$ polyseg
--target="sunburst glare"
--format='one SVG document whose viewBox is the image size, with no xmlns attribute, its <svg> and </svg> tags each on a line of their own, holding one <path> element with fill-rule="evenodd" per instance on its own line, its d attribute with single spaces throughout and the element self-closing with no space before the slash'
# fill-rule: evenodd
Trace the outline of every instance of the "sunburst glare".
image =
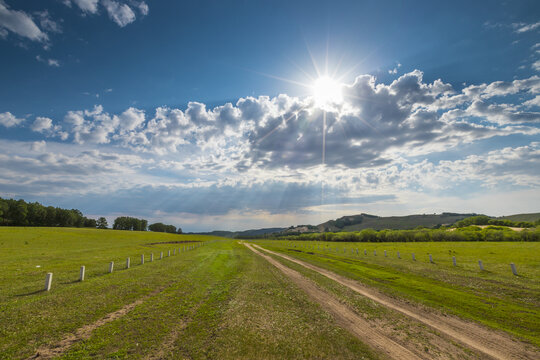
<svg viewBox="0 0 540 360">
<path fill-rule="evenodd" d="M 328 76 L 320 76 L 314 83 L 312 89 L 314 98 L 317 105 L 324 107 L 332 104 L 339 103 L 343 102 L 342 90 L 342 86 L 340 83 Z"/>
</svg>

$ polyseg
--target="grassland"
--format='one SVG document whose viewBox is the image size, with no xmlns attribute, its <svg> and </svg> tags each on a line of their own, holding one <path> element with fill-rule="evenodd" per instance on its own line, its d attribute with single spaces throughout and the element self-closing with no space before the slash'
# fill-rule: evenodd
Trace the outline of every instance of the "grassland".
<svg viewBox="0 0 540 360">
<path fill-rule="evenodd" d="M 45 356 L 71 334 L 84 334 L 54 355 L 67 359 L 102 358 L 120 359 L 185 358 L 295 358 L 374 359 L 379 357 L 360 341 L 335 323 L 327 313 L 271 266 L 235 241 L 198 236 L 188 236 L 103 230 L 48 228 L 0 228 L 0 334 L 0 359 L 28 358 L 40 351 L 40 356 Z M 139 264 L 140 254 L 157 254 L 185 246 L 172 241 L 204 241 L 204 246 L 143 265 Z M 50 292 L 42 292 L 45 272 L 54 272 L 53 287 Z M 87 277 L 84 282 L 77 282 L 80 265 L 86 265 Z M 111 320 L 103 322 L 109 314 L 118 314 L 129 306 L 130 310 Z M 109 261 L 117 263 L 115 273 L 107 274 Z M 132 267 L 124 270 L 124 263 L 127 256 L 132 258 Z M 92 330 L 87 332 L 77 332 L 82 328 Z"/>
<path fill-rule="evenodd" d="M 523 214 L 518 214 L 506 216 L 501 217 L 501 219 L 505 219 L 520 222 L 518 221 L 534 222 L 538 220 L 540 220 L 540 213 L 527 213 Z"/>
<path fill-rule="evenodd" d="M 540 261 L 540 243 L 347 243 L 303 242 L 275 241 L 256 241 L 263 247 L 289 255 L 361 282 L 393 296 L 417 302 L 505 331 L 540 346 Z M 520 276 L 514 276 L 510 270 L 509 262 L 515 262 Z M 483 261 L 485 270 L 481 272 L 478 266 L 479 258 Z M 457 257 L 458 267 L 452 266 L 452 255 Z M 432 254 L 435 263 L 429 263 L 428 254 Z M 397 259 L 397 250 L 401 253 L 401 259 Z M 415 253 L 417 261 L 412 260 L 412 253 Z M 388 257 L 384 257 L 384 250 L 387 250 Z M 358 247 L 359 255 L 355 254 Z M 368 255 L 364 255 L 365 248 Z"/>
</svg>

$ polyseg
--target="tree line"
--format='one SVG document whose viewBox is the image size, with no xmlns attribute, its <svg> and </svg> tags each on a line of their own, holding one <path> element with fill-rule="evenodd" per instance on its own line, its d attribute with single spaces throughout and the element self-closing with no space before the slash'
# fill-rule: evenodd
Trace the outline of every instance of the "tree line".
<svg viewBox="0 0 540 360">
<path fill-rule="evenodd" d="M 447 229 L 427 229 L 401 230 L 382 230 L 378 231 L 371 229 L 366 229 L 356 232 L 337 232 L 315 233 L 305 233 L 297 235 L 279 236 L 275 236 L 274 239 L 291 240 L 326 241 L 345 242 L 402 242 L 451 241 L 540 241 L 540 227 L 532 228 L 528 228 L 521 231 L 515 231 L 506 227 L 498 226 L 489 226 L 483 229 L 475 226 Z"/>
<path fill-rule="evenodd" d="M 513 221 L 505 219 L 495 219 L 482 215 L 478 215 L 480 216 L 475 216 L 464 219 L 455 223 L 455 226 L 458 228 L 466 227 L 472 225 L 486 225 L 503 226 L 525 228 L 530 228 L 535 227 L 535 224 L 540 226 L 540 219 L 535 223 L 523 221 Z"/>
<path fill-rule="evenodd" d="M 80 210 L 74 209 L 66 209 L 50 206 L 45 206 L 37 202 L 27 202 L 23 200 L 6 199 L 0 198 L 0 226 L 20 226 L 53 227 L 83 227 L 103 229 L 108 229 L 108 224 L 105 217 L 100 217 L 97 220 L 85 217 Z M 166 225 L 160 222 L 149 225 L 147 220 L 124 216 L 115 218 L 112 228 L 116 230 L 146 231 L 148 230 L 158 232 L 175 233 L 182 234 L 182 228 L 177 228 L 173 225 Z"/>
<path fill-rule="evenodd" d="M 74 209 L 70 210 L 51 206 L 45 206 L 37 202 L 33 202 L 29 203 L 23 200 L 5 199 L 0 198 L 0 225 L 5 226 L 37 226 L 60 227 L 89 227 L 94 228 L 98 225 L 95 219 L 90 219 L 84 216 L 81 211 Z"/>
<path fill-rule="evenodd" d="M 182 230 L 179 226 L 178 230 L 174 225 L 167 225 L 160 222 L 152 224 L 148 227 L 150 231 L 156 232 L 175 233 L 182 234 Z"/>
</svg>

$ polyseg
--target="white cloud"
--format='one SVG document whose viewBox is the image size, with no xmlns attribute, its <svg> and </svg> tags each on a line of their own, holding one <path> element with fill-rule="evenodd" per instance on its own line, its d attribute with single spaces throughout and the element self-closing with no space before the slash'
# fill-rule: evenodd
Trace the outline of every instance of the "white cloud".
<svg viewBox="0 0 540 360">
<path fill-rule="evenodd" d="M 36 58 L 39 62 L 43 62 L 52 67 L 60 67 L 60 63 L 58 60 L 54 59 L 44 59 L 41 55 L 37 55 Z"/>
<path fill-rule="evenodd" d="M 540 71 L 540 60 L 537 60 L 531 64 L 531 67 L 536 71 Z"/>
<path fill-rule="evenodd" d="M 536 29 L 540 28 L 540 22 L 538 22 L 529 24 L 523 23 L 516 23 L 512 24 L 513 27 L 515 32 L 520 33 L 536 30 Z"/>
<path fill-rule="evenodd" d="M 56 33 L 62 33 L 62 29 L 60 25 L 56 21 L 52 20 L 52 19 L 47 9 L 43 11 L 39 12 L 36 13 L 39 18 L 40 22 L 41 28 L 45 31 Z"/>
<path fill-rule="evenodd" d="M 3 29 L 2 37 L 6 37 L 6 31 L 10 31 L 20 36 L 24 37 L 33 41 L 44 42 L 48 41 L 48 36 L 36 25 L 31 16 L 23 11 L 11 10 L 3 0 L 0 0 L 0 29 Z"/>
<path fill-rule="evenodd" d="M 393 69 L 389 70 L 388 71 L 389 74 L 397 74 L 398 70 L 398 68 L 400 68 L 402 66 L 401 63 L 397 63 L 397 64 Z"/>
<path fill-rule="evenodd" d="M 431 83 L 423 82 L 422 73 L 417 70 L 401 76 L 390 84 L 377 83 L 374 77 L 367 75 L 358 76 L 354 83 L 343 87 L 345 101 L 324 112 L 311 98 L 296 98 L 285 95 L 274 97 L 240 98 L 235 105 L 229 103 L 208 110 L 204 103 L 190 102 L 185 110 L 163 107 L 157 108 L 153 117 L 147 119 L 144 111 L 132 107 L 118 115 L 107 114 L 100 105 L 91 110 L 69 111 L 65 118 L 65 131 L 70 132 L 77 143 L 113 143 L 136 150 L 164 155 L 177 152 L 189 153 L 195 156 L 196 161 L 185 166 L 196 168 L 239 170 L 244 171 L 256 169 L 295 169 L 319 166 L 322 162 L 323 117 L 326 116 L 325 154 L 325 167 L 371 168 L 394 162 L 395 157 L 427 154 L 494 137 L 514 134 L 533 135 L 540 132 L 537 127 L 526 125 L 540 123 L 540 113 L 528 110 L 533 104 L 532 100 L 515 103 L 506 103 L 499 101 L 510 95 L 540 95 L 540 78 L 536 76 L 527 79 L 468 86 L 460 92 L 454 91 L 451 85 L 438 80 Z"/>
<path fill-rule="evenodd" d="M 46 146 L 46 142 L 43 140 L 39 141 L 37 141 L 33 142 L 31 146 L 31 150 L 35 152 L 42 152 L 45 150 Z"/>
<path fill-rule="evenodd" d="M 144 16 L 148 15 L 149 11 L 149 8 L 146 2 L 142 1 L 136 4 L 136 5 L 142 15 Z"/>
<path fill-rule="evenodd" d="M 37 132 L 43 132 L 47 130 L 51 130 L 53 128 L 52 119 L 45 117 L 37 117 L 31 126 L 31 130 Z"/>
<path fill-rule="evenodd" d="M 533 107 L 535 106 L 540 107 L 540 95 L 536 95 L 533 99 L 528 100 L 523 103 L 523 106 L 527 108 Z"/>
<path fill-rule="evenodd" d="M 145 114 L 143 110 L 136 109 L 136 108 L 131 107 L 125 111 L 119 116 L 117 117 L 117 121 L 119 125 L 120 133 L 126 133 L 134 130 L 140 127 L 145 121 Z"/>
<path fill-rule="evenodd" d="M 136 20 L 136 16 L 132 9 L 126 4 L 122 4 L 116 1 L 112 0 L 102 0 L 102 4 L 106 9 L 110 18 L 121 27 L 124 27 L 129 24 Z"/>
<path fill-rule="evenodd" d="M 11 127 L 18 125 L 24 121 L 24 119 L 20 118 L 16 118 L 14 115 L 9 112 L 3 112 L 5 113 L 0 113 L 0 125 L 1 125 L 8 128 Z"/>
<path fill-rule="evenodd" d="M 54 59 L 48 59 L 47 62 L 49 66 L 58 67 L 60 66 L 60 64 L 58 60 Z"/>
<path fill-rule="evenodd" d="M 84 13 L 87 13 L 94 14 L 98 12 L 98 4 L 99 0 L 64 0 L 64 4 L 68 5 L 66 6 L 71 6 L 71 2 L 75 3 Z"/>
</svg>

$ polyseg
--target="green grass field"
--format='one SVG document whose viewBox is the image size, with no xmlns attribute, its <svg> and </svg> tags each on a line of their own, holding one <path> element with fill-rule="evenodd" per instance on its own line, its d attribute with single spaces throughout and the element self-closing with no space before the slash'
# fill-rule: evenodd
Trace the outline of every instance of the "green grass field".
<svg viewBox="0 0 540 360">
<path fill-rule="evenodd" d="M 540 243 L 498 243 L 494 242 L 440 243 L 351 243 L 284 241 L 255 241 L 266 248 L 290 255 L 377 288 L 393 296 L 409 299 L 510 333 L 540 346 Z M 510 261 L 516 264 L 519 276 L 513 276 L 509 265 Z M 479 269 L 478 260 L 483 260 L 485 271 Z M 457 266 L 453 267 L 452 256 L 457 258 Z M 434 263 L 429 263 L 429 253 L 433 256 Z M 412 261 L 412 252 L 416 257 L 416 261 Z M 399 250 L 402 259 L 396 258 Z M 383 255 L 387 250 L 387 258 Z"/>
<path fill-rule="evenodd" d="M 0 359 L 27 359 L 39 352 L 43 356 L 67 337 L 91 326 L 85 334 L 52 355 L 65 359 L 107 358 L 112 359 L 224 359 L 282 358 L 377 359 L 380 354 L 339 325 L 321 304 L 316 302 L 272 265 L 235 240 L 204 236 L 122 231 L 60 228 L 3 228 L 0 233 Z M 540 322 L 539 243 L 396 243 L 386 244 L 255 241 L 266 248 L 288 254 L 326 268 L 398 297 L 421 303 L 507 332 L 539 346 Z M 326 278 L 289 261 L 278 259 L 359 313 L 374 321 L 396 324 L 391 331 L 406 343 L 413 342 L 427 351 L 444 351 L 429 342 L 438 336 L 432 331 L 376 304 Z M 54 273 L 51 292 L 42 291 L 46 272 Z M 78 282 L 80 265 L 86 266 L 86 280 Z M 515 261 L 520 275 L 512 275 L 508 264 Z M 479 271 L 477 259 L 483 259 L 486 271 Z M 108 273 L 109 261 L 115 261 L 115 272 Z M 458 267 L 452 267 L 451 255 L 458 257 Z M 125 269 L 126 257 L 131 257 L 131 269 Z M 112 314 L 120 314 L 108 321 L 97 323 Z M 432 253 L 436 264 L 429 264 L 428 253 Z M 140 254 L 145 254 L 146 264 L 140 265 Z M 198 246 L 188 251 L 181 251 L 187 246 Z M 401 251 L 402 259 L 396 259 L 396 251 Z M 413 262 L 410 255 L 416 253 L 417 261 Z M 159 260 L 159 252 L 164 252 L 164 258 Z M 155 261 L 148 262 L 152 252 Z"/>
<path fill-rule="evenodd" d="M 327 313 L 283 277 L 276 269 L 235 241 L 208 237 L 120 231 L 53 228 L 0 228 L 0 325 L 0 359 L 16 359 L 32 357 L 38 349 L 50 347 L 82 327 L 93 323 L 137 300 L 142 301 L 125 315 L 94 329 L 88 338 L 75 343 L 59 356 L 68 359 L 100 358 L 121 359 L 158 358 L 213 358 L 217 359 L 254 358 L 311 358 L 374 359 L 379 358 L 366 345 L 333 322 Z M 205 241 L 204 246 L 150 263 L 139 264 L 141 254 L 159 254 L 186 244 L 149 244 L 171 241 Z M 49 271 L 54 273 L 52 290 L 47 292 L 42 291 L 45 275 Z M 80 265 L 86 265 L 87 277 L 84 282 L 77 282 Z M 114 273 L 107 273 L 110 260 L 118 264 Z M 129 255 L 133 266 L 126 270 L 124 262 Z"/>
</svg>

